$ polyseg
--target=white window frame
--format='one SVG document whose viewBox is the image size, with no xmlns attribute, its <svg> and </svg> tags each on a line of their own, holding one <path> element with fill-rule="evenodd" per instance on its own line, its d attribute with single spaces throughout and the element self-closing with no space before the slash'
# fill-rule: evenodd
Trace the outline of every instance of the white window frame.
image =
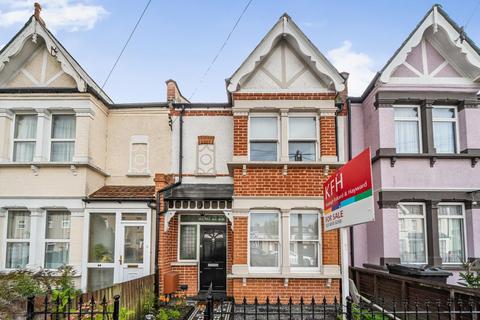
<svg viewBox="0 0 480 320">
<path fill-rule="evenodd" d="M 3 239 L 5 240 L 4 251 L 3 255 L 4 259 L 1 259 L 4 261 L 3 266 L 3 270 L 16 270 L 16 268 L 7 268 L 7 249 L 8 243 L 29 243 L 29 250 L 28 261 L 26 265 L 27 266 L 31 264 L 32 260 L 32 211 L 25 209 L 10 209 L 12 210 L 7 210 L 4 229 L 4 235 Z M 14 213 L 17 212 L 30 212 L 30 232 L 29 239 L 8 239 L 8 223 L 10 214 Z"/>
<path fill-rule="evenodd" d="M 289 113 L 287 124 L 288 130 L 287 152 L 289 152 L 289 148 L 290 142 L 315 142 L 315 151 L 314 160 L 303 160 L 300 162 L 314 162 L 318 161 L 319 157 L 320 143 L 319 144 L 320 133 L 319 122 L 319 118 L 317 114 L 309 113 Z M 290 139 L 290 118 L 315 118 L 315 139 L 308 138 L 302 139 Z M 288 160 L 290 161 L 290 156 L 288 153 Z"/>
<path fill-rule="evenodd" d="M 46 266 L 46 248 L 47 244 L 52 243 L 68 243 L 68 259 L 67 264 L 71 263 L 70 262 L 71 252 L 71 237 L 72 233 L 71 224 L 72 215 L 70 211 L 68 210 L 47 210 L 45 214 L 45 223 L 44 238 L 43 251 L 44 249 L 43 255 L 43 259 L 42 266 L 47 270 L 58 270 L 56 269 L 47 269 Z M 61 239 L 47 238 L 48 217 L 49 213 L 62 213 L 64 212 L 68 212 L 70 216 L 69 226 L 70 232 L 69 238 L 67 239 Z M 64 220 L 62 220 L 61 227 L 62 229 L 66 229 L 64 226 Z"/>
<path fill-rule="evenodd" d="M 397 206 L 397 217 L 398 221 L 401 219 L 422 219 L 423 221 L 423 228 L 425 252 L 425 260 L 422 262 L 405 262 L 401 261 L 401 263 L 416 264 L 420 265 L 427 264 L 428 262 L 428 253 L 427 232 L 427 227 L 426 208 L 426 204 L 422 202 L 400 202 L 399 201 L 398 206 L 403 205 L 421 205 L 422 209 L 423 215 L 409 215 L 405 217 L 407 218 L 401 218 L 399 213 L 398 211 L 400 210 Z M 400 243 L 400 233 L 398 239 L 399 243 Z"/>
<path fill-rule="evenodd" d="M 283 259 L 282 256 L 282 220 L 281 211 L 274 209 L 269 210 L 267 209 L 260 210 L 251 210 L 248 215 L 247 245 L 247 260 L 248 268 L 250 273 L 280 273 L 281 268 Z M 252 240 L 250 235 L 251 225 L 251 215 L 256 213 L 273 213 L 277 214 L 278 218 L 278 240 L 271 240 L 273 239 L 265 240 Z M 268 242 L 278 242 L 278 265 L 275 267 L 259 267 L 251 266 L 250 256 L 251 246 L 251 241 Z"/>
<path fill-rule="evenodd" d="M 422 124 L 421 111 L 420 106 L 416 105 L 393 105 L 394 117 L 394 136 L 395 134 L 397 121 L 401 122 L 404 121 L 406 122 L 417 121 L 418 127 L 417 125 L 418 133 L 418 141 L 419 145 L 418 152 L 414 154 L 420 154 L 423 152 L 422 129 Z M 417 111 L 417 118 L 400 117 L 396 117 L 395 114 L 395 109 L 397 108 L 415 108 Z M 395 136 L 395 149 L 397 153 L 399 153 L 396 147 L 397 147 L 397 142 Z"/>
<path fill-rule="evenodd" d="M 37 140 L 38 124 L 38 114 L 33 112 L 24 112 L 20 111 L 18 112 L 14 112 L 13 124 L 11 132 L 12 141 L 10 153 L 11 155 L 11 162 L 20 163 L 31 163 L 29 162 L 21 162 L 14 160 L 15 144 L 17 142 L 32 142 L 36 143 L 34 148 L 32 162 L 35 157 L 36 147 L 37 149 L 38 143 L 39 144 Z M 34 116 L 36 117 L 36 121 L 37 129 L 35 133 L 35 138 L 33 139 L 19 139 L 15 138 L 15 131 L 17 122 L 17 116 Z"/>
<path fill-rule="evenodd" d="M 76 139 L 77 138 L 69 139 L 62 138 L 60 139 L 56 138 L 52 138 L 54 122 L 54 117 L 57 116 L 73 116 L 75 123 L 75 137 L 76 135 L 77 123 L 77 119 L 75 113 L 68 112 L 60 113 L 56 112 L 51 114 L 49 130 L 48 141 L 48 158 L 50 162 L 54 162 L 52 160 L 52 153 L 51 155 L 52 148 L 52 144 L 55 142 L 73 142 L 74 146 L 74 153 L 71 160 L 65 162 L 73 162 L 73 158 L 75 157 Z M 55 163 L 61 163 L 66 161 L 62 161 L 56 162 L 55 160 Z"/>
<path fill-rule="evenodd" d="M 289 224 L 288 233 L 288 247 L 289 255 L 288 259 L 290 259 L 290 244 L 293 242 L 317 242 L 318 247 L 317 248 L 318 252 L 317 253 L 318 260 L 317 263 L 317 267 L 294 267 L 290 266 L 290 271 L 293 273 L 308 273 L 317 272 L 321 270 L 322 262 L 322 224 L 321 215 L 318 210 L 296 210 L 294 209 L 290 211 L 288 219 L 289 221 L 288 226 Z M 291 214 L 313 215 L 317 215 L 318 223 L 318 240 L 292 240 L 290 232 L 291 228 Z"/>
<path fill-rule="evenodd" d="M 432 107 L 432 133 L 433 131 L 433 126 L 435 122 L 449 122 L 453 123 L 455 127 L 454 134 L 455 134 L 454 141 L 455 145 L 453 154 L 455 154 L 459 153 L 459 138 L 458 117 L 458 109 L 456 106 L 442 105 L 437 105 Z M 454 118 L 434 118 L 433 113 L 433 109 L 453 109 L 454 111 Z M 452 154 L 450 153 L 440 153 L 443 154 Z M 435 141 L 433 141 L 434 145 L 435 147 Z M 432 139 L 435 139 L 434 135 Z"/>
<path fill-rule="evenodd" d="M 462 213 L 461 217 L 460 215 L 452 216 L 442 216 L 438 215 L 438 219 L 442 219 L 440 217 L 444 219 L 461 219 L 463 224 L 463 232 L 464 250 L 464 254 L 463 261 L 467 261 L 466 260 L 468 256 L 467 250 L 467 238 L 466 225 L 466 221 L 465 217 L 466 215 L 465 204 L 460 202 L 439 202 L 438 207 L 442 206 L 442 205 L 446 206 L 451 205 L 457 205 L 461 206 Z M 449 265 L 458 265 L 462 263 L 460 262 L 443 262 L 442 260 L 442 264 Z M 437 239 L 438 243 L 441 239 Z"/>
<path fill-rule="evenodd" d="M 247 153 L 249 161 L 269 162 L 273 161 L 277 162 L 279 159 L 281 151 L 281 127 L 280 118 L 278 114 L 274 113 L 250 113 L 248 120 L 248 134 L 247 132 L 248 146 Z M 251 123 L 251 118 L 276 118 L 277 124 L 277 133 L 276 140 L 268 139 L 252 139 L 251 128 L 252 128 Z M 262 160 L 251 160 L 250 148 L 252 142 L 265 142 L 276 143 L 276 159 L 274 160 L 260 161 Z"/>
</svg>

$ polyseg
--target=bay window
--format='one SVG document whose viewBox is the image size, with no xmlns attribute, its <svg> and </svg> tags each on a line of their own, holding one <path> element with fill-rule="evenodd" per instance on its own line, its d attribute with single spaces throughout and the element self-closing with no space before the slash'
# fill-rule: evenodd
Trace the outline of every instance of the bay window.
<svg viewBox="0 0 480 320">
<path fill-rule="evenodd" d="M 67 265 L 69 261 L 69 251 L 70 227 L 71 217 L 70 212 L 47 212 L 46 220 L 45 243 L 45 256 L 44 267 L 47 269 L 56 269 L 64 265 Z"/>
<path fill-rule="evenodd" d="M 420 130 L 420 123 L 419 108 L 410 106 L 395 106 L 394 110 L 395 134 L 396 148 L 397 153 L 421 153 Z"/>
<path fill-rule="evenodd" d="M 50 160 L 56 162 L 68 162 L 72 161 L 74 153 L 75 141 L 75 129 L 76 125 L 75 120 L 75 115 L 53 115 L 52 120 Z"/>
<path fill-rule="evenodd" d="M 29 162 L 33 161 L 35 150 L 36 143 L 37 125 L 37 115 L 25 115 L 17 114 L 15 117 L 14 138 L 13 141 L 13 162 Z"/>
<path fill-rule="evenodd" d="M 459 264 L 464 262 L 466 258 L 465 245 L 464 212 L 462 204 L 440 204 L 438 207 L 438 218 L 439 240 L 440 255 L 443 263 L 455 263 Z"/>
<path fill-rule="evenodd" d="M 10 269 L 21 268 L 25 268 L 29 262 L 30 238 L 31 229 L 30 216 L 30 211 L 9 211 L 8 214 L 7 224 L 6 251 L 6 259 L 5 268 Z"/>
<path fill-rule="evenodd" d="M 315 213 L 291 213 L 290 216 L 290 266 L 293 268 L 318 268 L 319 264 L 319 214 L 314 212 Z"/>
<path fill-rule="evenodd" d="M 275 212 L 251 212 L 249 222 L 249 243 L 250 263 L 250 267 L 264 269 L 276 269 L 279 267 L 280 255 L 280 232 L 279 213 Z"/>
<path fill-rule="evenodd" d="M 426 255 L 426 235 L 425 208 L 424 204 L 400 203 L 398 206 L 399 228 L 400 248 L 400 257 L 401 263 L 426 263 L 427 256 Z"/>
<path fill-rule="evenodd" d="M 437 153 L 457 153 L 457 133 L 456 135 L 457 127 L 457 112 L 456 108 L 452 107 L 445 107 L 434 107 L 432 110 L 433 132 L 434 140 L 434 146 Z"/>
<path fill-rule="evenodd" d="M 316 161 L 316 155 L 317 134 L 316 123 L 316 117 L 289 117 L 289 124 L 288 129 L 289 138 L 288 145 L 289 161 Z"/>
<path fill-rule="evenodd" d="M 256 116 L 250 118 L 249 131 L 249 148 L 250 160 L 255 161 L 277 161 L 278 157 L 277 155 L 278 135 L 278 118 L 275 116 Z"/>
</svg>

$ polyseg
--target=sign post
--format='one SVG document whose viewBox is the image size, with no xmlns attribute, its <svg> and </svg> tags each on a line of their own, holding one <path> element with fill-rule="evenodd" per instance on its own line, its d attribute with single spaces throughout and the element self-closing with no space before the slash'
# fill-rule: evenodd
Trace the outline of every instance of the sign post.
<svg viewBox="0 0 480 320">
<path fill-rule="evenodd" d="M 374 208 L 370 148 L 368 148 L 355 157 L 329 177 L 323 186 L 324 202 L 324 230 L 328 231 L 340 228 L 341 263 L 342 281 L 342 303 L 345 304 L 349 291 L 348 261 L 349 257 L 348 252 L 348 236 L 347 227 L 372 221 L 374 220 Z"/>
</svg>

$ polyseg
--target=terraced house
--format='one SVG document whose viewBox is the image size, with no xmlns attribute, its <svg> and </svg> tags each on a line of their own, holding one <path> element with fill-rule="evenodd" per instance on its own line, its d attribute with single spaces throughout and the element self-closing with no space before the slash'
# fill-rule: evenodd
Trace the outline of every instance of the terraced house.
<svg viewBox="0 0 480 320">
<path fill-rule="evenodd" d="M 153 177 L 155 172 L 170 170 L 170 132 L 166 105 L 115 105 L 105 93 L 87 74 L 54 36 L 48 31 L 37 7 L 36 14 L 30 18 L 18 33 L 0 52 L 0 269 L 4 271 L 20 268 L 42 268 L 54 270 L 65 264 L 73 266 L 77 272 L 77 282 L 80 287 L 89 290 L 149 274 L 154 270 L 152 257 L 154 236 L 153 223 L 155 215 Z"/>
<path fill-rule="evenodd" d="M 340 296 L 340 266 L 339 235 L 337 231 L 327 232 L 322 231 L 322 184 L 333 171 L 345 162 L 346 140 L 346 109 L 343 102 L 346 95 L 346 76 L 339 73 L 307 38 L 289 16 L 284 14 L 227 82 L 227 87 L 230 104 L 193 104 L 182 98 L 175 83 L 171 81 L 173 105 L 171 110 L 174 127 L 172 154 L 174 172 L 178 177 L 157 174 L 157 188 L 163 200 L 160 221 L 159 262 L 161 291 L 170 292 L 170 276 L 178 275 L 178 283 L 188 295 L 205 292 L 211 284 L 215 293 L 251 300 L 256 296 L 263 301 L 268 296 L 292 297 L 298 301 L 301 295 L 332 299 Z"/>
<path fill-rule="evenodd" d="M 376 219 L 373 223 L 354 227 L 354 263 L 358 266 L 365 264 L 384 268 L 387 263 L 425 264 L 450 270 L 453 274 L 447 281 L 456 285 L 463 261 L 480 257 L 480 211 L 478 204 L 480 185 L 480 173 L 478 161 L 480 157 L 480 132 L 478 128 L 480 117 L 478 94 L 480 87 L 480 50 L 450 18 L 440 6 L 434 5 L 372 82 L 361 98 L 352 98 L 352 142 L 353 154 L 360 152 L 367 146 L 371 146 L 376 205 Z"/>
</svg>

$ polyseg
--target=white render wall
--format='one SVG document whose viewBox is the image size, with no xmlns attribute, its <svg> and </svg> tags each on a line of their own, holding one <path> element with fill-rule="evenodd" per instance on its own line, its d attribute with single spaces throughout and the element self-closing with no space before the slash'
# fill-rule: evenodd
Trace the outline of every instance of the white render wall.
<svg viewBox="0 0 480 320">
<path fill-rule="evenodd" d="M 183 175 L 183 183 L 233 183 L 233 180 L 228 176 L 227 162 L 232 161 L 233 143 L 233 118 L 230 116 L 183 116 L 184 123 L 183 128 Z M 215 167 L 217 176 L 213 177 L 195 176 L 196 167 L 197 155 L 197 146 L 198 136 L 215 136 Z M 179 138 L 179 117 L 173 117 L 172 148 L 172 152 L 171 163 L 172 173 L 178 174 Z"/>
</svg>

